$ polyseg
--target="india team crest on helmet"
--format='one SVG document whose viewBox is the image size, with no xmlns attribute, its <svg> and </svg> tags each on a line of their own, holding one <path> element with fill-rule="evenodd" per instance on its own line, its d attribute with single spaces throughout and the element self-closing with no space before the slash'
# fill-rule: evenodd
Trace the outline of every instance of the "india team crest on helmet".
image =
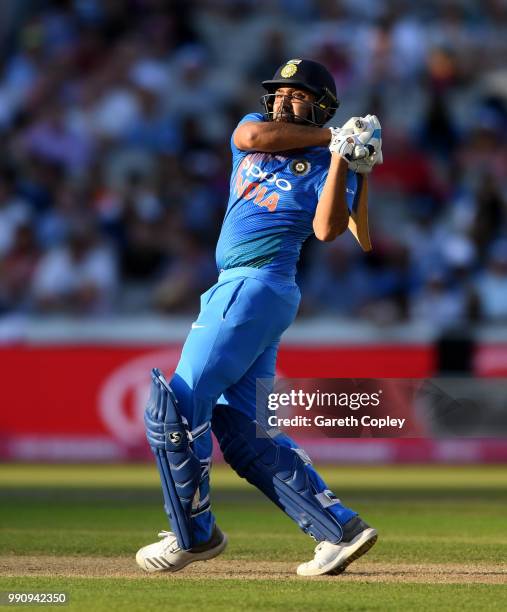
<svg viewBox="0 0 507 612">
<path fill-rule="evenodd" d="M 302 176 L 307 175 L 311 168 L 310 162 L 305 159 L 298 159 L 292 161 L 290 165 L 290 169 L 293 174 L 297 176 Z"/>
<path fill-rule="evenodd" d="M 287 63 L 282 69 L 280 73 L 283 78 L 290 78 L 295 75 L 297 71 L 297 67 L 298 66 L 293 63 Z"/>
</svg>

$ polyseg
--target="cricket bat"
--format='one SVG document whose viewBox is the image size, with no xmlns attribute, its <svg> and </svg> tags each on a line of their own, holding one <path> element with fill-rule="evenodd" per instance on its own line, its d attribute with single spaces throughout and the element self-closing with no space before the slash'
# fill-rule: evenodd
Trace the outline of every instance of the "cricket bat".
<svg viewBox="0 0 507 612">
<path fill-rule="evenodd" d="M 358 174 L 357 177 L 358 184 L 355 198 L 350 211 L 348 227 L 351 232 L 356 239 L 365 253 L 373 249 L 369 233 L 368 214 L 368 182 L 363 175 Z"/>
</svg>

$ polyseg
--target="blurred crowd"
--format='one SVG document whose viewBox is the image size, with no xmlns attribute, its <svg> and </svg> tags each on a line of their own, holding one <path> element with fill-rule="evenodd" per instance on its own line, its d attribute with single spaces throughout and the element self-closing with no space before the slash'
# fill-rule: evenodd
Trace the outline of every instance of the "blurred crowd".
<svg viewBox="0 0 507 612">
<path fill-rule="evenodd" d="M 507 321 L 507 3 L 502 0 L 431 0 L 427 2 L 359 0 L 3 0 L 0 9 L 0 138 L 0 313 L 63 313 L 87 316 L 142 312 L 191 313 L 198 309 L 198 297 L 216 278 L 214 250 L 228 196 L 231 132 L 244 113 L 260 110 L 261 83 L 288 57 L 309 57 L 325 63 L 334 75 L 342 103 L 334 122 L 342 125 L 351 115 L 377 114 L 382 120 L 384 161 L 371 176 L 370 203 L 373 252 L 364 254 L 349 234 L 325 245 L 311 238 L 304 247 L 298 279 L 304 293 L 300 316 L 330 315 L 375 321 L 379 325 L 414 320 L 445 328 L 477 321 Z"/>
</svg>

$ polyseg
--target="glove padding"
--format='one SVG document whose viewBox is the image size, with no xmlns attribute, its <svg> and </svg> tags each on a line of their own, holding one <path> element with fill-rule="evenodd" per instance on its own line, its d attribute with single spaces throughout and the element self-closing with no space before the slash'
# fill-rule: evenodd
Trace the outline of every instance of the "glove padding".
<svg viewBox="0 0 507 612">
<path fill-rule="evenodd" d="M 357 137 L 361 144 L 359 148 L 353 152 L 352 158 L 349 162 L 349 168 L 357 173 L 364 174 L 371 172 L 374 166 L 383 162 L 382 150 L 381 125 L 377 117 L 369 114 L 365 117 L 353 117 L 344 124 L 341 129 L 341 133 L 342 137 L 346 135 Z M 364 156 L 364 148 L 368 149 L 368 154 Z"/>
</svg>

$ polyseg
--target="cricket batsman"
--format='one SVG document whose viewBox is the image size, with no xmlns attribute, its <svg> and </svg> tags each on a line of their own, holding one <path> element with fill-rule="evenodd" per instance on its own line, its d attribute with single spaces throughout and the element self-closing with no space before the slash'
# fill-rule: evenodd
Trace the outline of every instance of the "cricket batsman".
<svg viewBox="0 0 507 612">
<path fill-rule="evenodd" d="M 257 380 L 274 382 L 276 358 L 281 336 L 294 320 L 300 300 L 300 291 L 295 282 L 296 267 L 302 244 L 313 232 L 320 241 L 332 241 L 349 228 L 365 250 L 370 250 L 367 222 L 367 173 L 382 159 L 380 125 L 376 117 L 352 118 L 342 127 L 324 128 L 339 106 L 333 77 L 323 65 L 308 59 L 291 59 L 279 68 L 272 79 L 262 82 L 267 93 L 261 98 L 265 113 L 250 113 L 241 120 L 231 137 L 232 161 L 230 196 L 216 252 L 219 275 L 217 283 L 201 296 L 201 311 L 186 340 L 176 371 L 168 383 L 159 370 L 153 369 L 151 393 L 145 414 L 147 437 L 160 472 L 165 508 L 173 531 L 161 531 L 158 542 L 139 549 L 135 560 L 146 572 L 178 571 L 190 563 L 214 558 L 226 548 L 227 538 L 217 525 L 210 507 L 210 472 L 213 430 L 226 462 L 245 480 L 259 489 L 318 543 L 313 559 L 298 566 L 297 573 L 302 576 L 341 573 L 352 562 L 368 551 L 377 539 L 377 531 L 365 523 L 355 511 L 343 505 L 318 474 L 304 450 L 282 432 L 267 431 L 256 393 Z"/>
</svg>

